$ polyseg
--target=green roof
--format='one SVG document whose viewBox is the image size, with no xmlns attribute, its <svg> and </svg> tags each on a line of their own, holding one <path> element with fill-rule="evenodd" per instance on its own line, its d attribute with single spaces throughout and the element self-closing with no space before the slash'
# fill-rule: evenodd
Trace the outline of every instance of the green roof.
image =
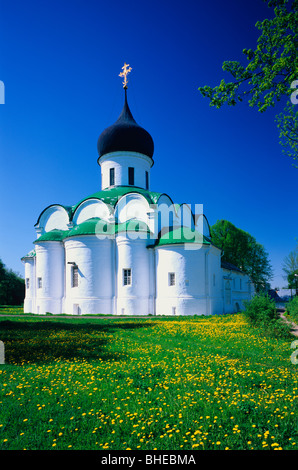
<svg viewBox="0 0 298 470">
<path fill-rule="evenodd" d="M 92 218 L 85 221 L 71 229 L 67 234 L 65 238 L 81 235 L 107 234 L 112 234 L 115 232 L 113 224 L 111 224 L 99 218 Z"/>
<path fill-rule="evenodd" d="M 113 224 L 99 218 L 92 218 L 87 220 L 76 226 L 68 231 L 59 230 L 55 229 L 51 231 L 45 233 L 38 238 L 34 243 L 37 243 L 47 241 L 61 241 L 67 238 L 83 235 L 94 235 L 98 234 L 103 235 L 112 235 L 119 232 L 131 231 L 136 232 L 145 232 L 150 233 L 149 228 L 146 223 L 140 220 L 134 219 L 129 220 L 119 224 Z"/>
<path fill-rule="evenodd" d="M 77 204 L 72 207 L 72 211 L 73 215 L 79 205 L 83 202 L 89 199 L 98 199 L 104 202 L 104 203 L 112 205 L 114 207 L 118 200 L 118 199 L 127 194 L 132 193 L 137 193 L 142 195 L 148 200 L 149 204 L 157 204 L 158 200 L 162 193 L 154 192 L 137 187 L 127 186 L 118 186 L 111 189 L 105 189 L 97 192 L 83 199 Z"/>
<path fill-rule="evenodd" d="M 129 220 L 124 222 L 116 225 L 116 232 L 128 231 L 139 232 L 145 232 L 150 233 L 150 230 L 147 224 L 143 221 L 135 219 L 131 219 Z"/>
<path fill-rule="evenodd" d="M 180 227 L 182 228 L 177 228 L 166 232 L 160 236 L 160 237 L 157 241 L 154 246 L 161 246 L 177 244 L 192 243 L 205 244 L 210 245 L 211 243 L 209 239 L 198 232 L 187 227 Z"/>
<path fill-rule="evenodd" d="M 34 248 L 33 250 L 32 250 L 26 255 L 21 258 L 21 260 L 25 259 L 26 258 L 32 258 L 36 256 L 36 252 Z"/>
<path fill-rule="evenodd" d="M 67 230 L 62 230 L 54 229 L 41 235 L 38 239 L 34 241 L 34 243 L 46 241 L 61 241 L 67 236 L 68 232 Z"/>
</svg>

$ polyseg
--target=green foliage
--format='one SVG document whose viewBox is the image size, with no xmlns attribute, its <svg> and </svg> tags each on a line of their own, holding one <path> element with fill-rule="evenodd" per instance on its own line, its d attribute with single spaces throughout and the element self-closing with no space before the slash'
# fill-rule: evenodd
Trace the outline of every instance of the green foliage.
<svg viewBox="0 0 298 470">
<path fill-rule="evenodd" d="M 287 278 L 288 282 L 288 288 L 290 289 L 294 289 L 296 293 L 297 296 L 298 294 L 298 269 L 296 269 L 296 270 L 289 274 L 288 274 Z"/>
<path fill-rule="evenodd" d="M 290 331 L 290 327 L 284 322 L 280 318 L 277 311 L 274 300 L 271 299 L 267 296 L 269 295 L 261 294 L 256 296 L 250 301 L 244 302 L 245 306 L 244 314 L 248 318 L 252 325 L 259 327 L 262 329 L 265 336 L 269 336 L 285 338 L 289 337 Z"/>
<path fill-rule="evenodd" d="M 286 310 L 287 312 L 290 316 L 293 321 L 297 323 L 298 321 L 298 298 L 296 295 L 287 305 Z"/>
<path fill-rule="evenodd" d="M 245 301 L 245 314 L 249 319 L 252 323 L 257 325 L 266 322 L 277 319 L 277 312 L 275 302 L 266 295 L 263 294 L 252 297 L 254 298 L 250 301 Z"/>
<path fill-rule="evenodd" d="M 223 78 L 219 85 L 213 88 L 209 86 L 198 87 L 201 94 L 210 99 L 210 105 L 219 108 L 224 104 L 233 106 L 247 98 L 250 106 L 256 106 L 261 113 L 273 106 L 285 96 L 289 96 L 293 91 L 290 87 L 292 82 L 297 79 L 298 61 L 297 51 L 298 47 L 298 0 L 265 0 L 269 7 L 274 7 L 274 14 L 273 18 L 257 22 L 256 26 L 261 32 L 257 42 L 256 50 L 248 49 L 243 49 L 243 53 L 248 61 L 246 67 L 237 61 L 224 61 L 222 69 L 232 75 L 234 81 L 226 82 Z M 297 107 L 288 104 L 283 111 L 277 118 L 277 124 L 280 131 L 281 144 L 287 149 L 287 153 L 297 160 Z"/>
<path fill-rule="evenodd" d="M 280 132 L 279 136 L 280 138 L 280 143 L 283 147 L 283 153 L 287 156 L 293 158 L 294 160 L 298 160 L 298 108 L 297 110 L 298 105 L 293 105 L 292 103 L 288 102 L 283 112 L 282 112 L 276 116 L 276 121 Z M 298 166 L 293 164 L 297 169 Z"/>
<path fill-rule="evenodd" d="M 249 275 L 256 288 L 257 292 L 264 290 L 268 287 L 268 283 L 272 275 L 272 270 L 268 259 L 268 255 L 263 246 L 257 242 L 255 238 L 248 233 L 234 226 L 231 222 L 224 220 L 218 220 L 211 228 L 211 232 L 212 242 L 217 246 L 223 250 L 223 260 L 233 264 L 240 268 L 244 272 Z"/>
<path fill-rule="evenodd" d="M 284 258 L 283 264 L 282 268 L 285 274 L 285 279 L 287 279 L 288 283 L 288 288 L 291 289 L 295 289 L 297 294 L 298 281 L 295 275 L 296 274 L 298 274 L 298 244 L 294 250 L 290 252 L 288 256 Z"/>
<path fill-rule="evenodd" d="M 23 304 L 24 299 L 25 295 L 25 284 L 23 279 L 11 270 L 7 270 L 5 266 L 0 259 L 0 305 L 19 305 Z"/>
</svg>

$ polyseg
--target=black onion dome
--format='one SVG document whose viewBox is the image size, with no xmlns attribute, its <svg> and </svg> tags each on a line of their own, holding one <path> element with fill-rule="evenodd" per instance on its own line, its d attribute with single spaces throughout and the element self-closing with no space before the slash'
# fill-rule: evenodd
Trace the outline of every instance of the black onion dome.
<svg viewBox="0 0 298 470">
<path fill-rule="evenodd" d="M 127 102 L 127 91 L 125 87 L 125 100 L 123 109 L 119 117 L 115 123 L 104 130 L 101 134 L 98 140 L 97 146 L 99 157 L 111 152 L 122 151 L 131 151 L 144 154 L 151 158 L 152 158 L 154 151 L 154 145 L 152 137 L 147 131 L 137 124 L 133 117 Z"/>
</svg>

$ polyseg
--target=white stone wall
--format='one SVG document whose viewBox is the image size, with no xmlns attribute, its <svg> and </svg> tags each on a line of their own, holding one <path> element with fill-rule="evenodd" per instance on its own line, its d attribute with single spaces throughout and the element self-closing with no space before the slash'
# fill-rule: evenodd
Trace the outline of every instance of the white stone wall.
<svg viewBox="0 0 298 470">
<path fill-rule="evenodd" d="M 248 276 L 242 273 L 221 268 L 221 251 L 212 245 L 202 245 L 200 249 L 186 249 L 183 244 L 178 244 L 152 247 L 152 240 L 145 238 L 145 233 L 132 233 L 120 232 L 114 237 L 104 237 L 100 239 L 93 235 L 81 235 L 60 241 L 48 241 L 36 243 L 36 258 L 25 258 L 25 278 L 29 279 L 29 287 L 26 291 L 24 311 L 42 314 L 49 312 L 55 314 L 65 313 L 72 314 L 94 314 L 98 313 L 124 315 L 204 315 L 236 312 L 244 308 L 244 301 L 251 299 L 254 294 L 253 286 Z M 79 267 L 78 287 L 72 287 L 72 267 L 74 262 Z M 123 269 L 131 269 L 131 285 L 123 285 Z M 170 272 L 175 275 L 174 285 L 170 285 Z M 41 278 L 41 288 L 37 279 Z"/>
<path fill-rule="evenodd" d="M 222 283 L 221 255 L 221 250 L 211 245 L 208 254 L 208 293 L 209 301 L 208 314 L 219 314 L 223 313 Z"/>
<path fill-rule="evenodd" d="M 156 315 L 181 315 L 208 314 L 208 306 L 206 302 L 206 290 L 207 288 L 205 280 L 206 265 L 206 258 L 209 248 L 204 246 L 197 250 L 185 250 L 183 245 L 160 246 L 156 250 Z M 175 285 L 170 286 L 170 273 L 175 273 Z"/>
<path fill-rule="evenodd" d="M 24 303 L 24 313 L 35 313 L 35 305 L 36 287 L 35 264 L 35 257 L 31 257 L 33 258 L 26 258 L 25 261 L 25 281 L 26 287 Z M 29 281 L 29 289 L 27 286 L 27 278 Z"/>
<path fill-rule="evenodd" d="M 131 239 L 128 233 L 119 233 L 116 237 L 116 269 L 117 315 L 143 315 L 154 314 L 152 302 L 153 292 L 152 278 L 150 270 L 152 267 L 152 253 L 146 247 L 149 241 L 142 239 Z M 123 280 L 123 269 L 131 269 L 131 285 L 124 285 Z"/>
<path fill-rule="evenodd" d="M 46 242 L 41 242 L 35 245 L 36 253 L 36 277 L 35 281 L 36 299 L 35 313 L 44 314 L 47 312 L 58 314 L 62 312 L 62 301 L 64 294 L 64 248 L 62 242 L 52 241 L 48 241 Z"/>
<path fill-rule="evenodd" d="M 145 155 L 134 152 L 113 152 L 103 156 L 99 160 L 99 164 L 101 167 L 101 183 L 102 189 L 110 188 L 110 168 L 115 168 L 115 186 L 128 186 L 128 167 L 134 167 L 134 186 L 140 187 L 145 189 L 146 178 L 145 173 L 147 171 L 149 175 L 149 189 L 150 187 L 150 169 L 152 165 L 152 160 Z"/>
<path fill-rule="evenodd" d="M 66 263 L 65 290 L 66 294 L 64 304 L 65 313 L 74 314 L 97 314 L 101 313 L 110 314 L 114 314 L 114 277 L 115 265 L 114 244 L 112 239 L 106 238 L 99 240 L 95 235 L 87 235 L 71 238 L 65 240 Z M 69 263 L 75 263 L 78 267 L 78 287 L 72 287 L 72 266 L 74 265 Z"/>
<path fill-rule="evenodd" d="M 223 313 L 233 313 L 244 309 L 244 304 L 245 300 L 251 300 L 254 294 L 254 287 L 250 279 L 246 274 L 232 270 L 222 269 L 222 281 L 223 303 Z"/>
</svg>

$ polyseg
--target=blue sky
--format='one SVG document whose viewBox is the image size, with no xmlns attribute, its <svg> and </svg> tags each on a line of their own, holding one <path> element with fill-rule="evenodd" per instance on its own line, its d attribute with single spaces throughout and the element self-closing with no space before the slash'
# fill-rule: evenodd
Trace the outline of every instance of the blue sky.
<svg viewBox="0 0 298 470">
<path fill-rule="evenodd" d="M 23 273 L 22 256 L 32 249 L 35 238 L 34 225 L 41 211 L 52 203 L 71 205 L 100 189 L 100 169 L 97 163 L 97 140 L 102 130 L 117 120 L 123 105 L 123 91 L 119 74 L 125 60 L 133 69 L 129 77 L 128 101 L 136 121 L 152 134 L 155 145 L 154 164 L 151 174 L 151 190 L 168 193 L 175 203 L 202 204 L 210 225 L 221 219 L 226 219 L 254 236 L 266 248 L 274 270 L 272 285 L 281 287 L 285 284 L 281 267 L 284 257 L 296 247 L 298 230 L 297 213 L 297 186 L 298 170 L 293 167 L 291 160 L 283 155 L 274 118 L 281 107 L 276 107 L 262 114 L 243 103 L 235 107 L 211 108 L 207 99 L 198 92 L 198 86 L 218 84 L 221 79 L 230 77 L 222 69 L 223 60 L 246 60 L 242 53 L 243 48 L 254 48 L 259 34 L 254 25 L 258 21 L 271 16 L 272 12 L 262 0 L 192 1 L 159 0 L 145 1 L 38 0 L 18 1 L 0 0 L 0 78 L 5 84 L 5 105 L 0 105 L 0 168 L 1 174 L 0 197 L 0 256 L 8 268 Z"/>
</svg>

